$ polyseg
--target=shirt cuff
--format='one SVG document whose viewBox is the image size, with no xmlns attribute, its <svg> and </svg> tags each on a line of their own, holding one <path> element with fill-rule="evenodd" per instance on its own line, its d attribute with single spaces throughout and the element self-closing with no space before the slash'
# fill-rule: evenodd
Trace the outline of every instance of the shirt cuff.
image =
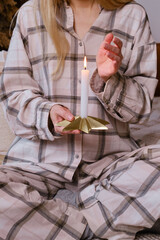
<svg viewBox="0 0 160 240">
<path fill-rule="evenodd" d="M 54 127 L 50 118 L 50 111 L 52 107 L 53 106 L 58 104 L 60 103 L 46 102 L 42 102 L 37 111 L 37 117 L 36 126 L 38 133 L 37 131 L 38 138 L 44 140 L 48 140 L 53 141 L 54 139 L 59 137 L 59 134 L 57 135 L 54 130 Z"/>
<path fill-rule="evenodd" d="M 98 93 L 103 92 L 104 90 L 105 84 L 106 84 L 103 79 L 99 76 L 98 71 L 98 69 L 96 69 L 93 74 L 90 80 L 90 86 L 93 91 L 93 92 Z"/>
</svg>

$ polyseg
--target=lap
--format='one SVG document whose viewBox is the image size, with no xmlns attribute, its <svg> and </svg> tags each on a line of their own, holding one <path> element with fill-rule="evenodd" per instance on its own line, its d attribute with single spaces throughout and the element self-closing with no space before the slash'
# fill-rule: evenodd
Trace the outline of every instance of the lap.
<svg viewBox="0 0 160 240">
<path fill-rule="evenodd" d="M 55 174 L 35 166 L 26 168 L 9 166 L 2 166 L 0 169 L 0 177 L 1 181 L 0 196 L 0 224 L 0 236 L 2 239 L 12 233 L 13 239 L 22 239 L 22 236 L 27 236 L 27 239 L 32 239 L 31 235 L 36 237 L 34 239 L 51 239 L 46 237 L 56 234 L 61 234 L 53 239 L 79 239 L 83 233 L 87 223 L 96 236 L 111 239 L 125 239 L 133 239 L 136 232 L 146 227 L 151 227 L 160 216 L 160 185 L 159 176 L 160 154 L 160 146 L 156 145 L 140 149 L 122 156 L 116 159 L 111 156 L 92 164 L 83 163 L 78 173 L 77 197 L 74 206 L 63 199 L 57 198 L 53 200 L 53 197 L 58 190 L 70 185 L 68 181 Z M 38 228 L 43 229 L 44 233 L 39 232 L 37 238 L 35 232 Z M 42 221 L 47 228 L 41 226 Z M 74 216 L 78 221 L 73 220 Z"/>
</svg>

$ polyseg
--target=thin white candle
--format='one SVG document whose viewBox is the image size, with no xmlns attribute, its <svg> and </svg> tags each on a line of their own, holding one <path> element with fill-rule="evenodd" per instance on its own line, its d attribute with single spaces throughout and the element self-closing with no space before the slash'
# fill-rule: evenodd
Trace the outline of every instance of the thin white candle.
<svg viewBox="0 0 160 240">
<path fill-rule="evenodd" d="M 89 81 L 89 70 L 87 70 L 87 60 L 85 55 L 84 60 L 84 68 L 85 69 L 81 70 L 81 118 L 87 118 L 88 114 L 88 97 Z"/>
</svg>

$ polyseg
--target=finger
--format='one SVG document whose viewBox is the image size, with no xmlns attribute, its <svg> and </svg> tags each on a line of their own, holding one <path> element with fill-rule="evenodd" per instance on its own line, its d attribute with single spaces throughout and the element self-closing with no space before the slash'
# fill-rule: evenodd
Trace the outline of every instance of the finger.
<svg viewBox="0 0 160 240">
<path fill-rule="evenodd" d="M 74 134 L 80 134 L 80 130 L 64 131 L 63 132 L 64 128 L 65 127 L 60 127 L 56 126 L 58 127 L 55 126 L 55 130 L 57 134 L 58 133 L 61 135 Z"/>
<path fill-rule="evenodd" d="M 107 43 L 106 43 L 104 47 L 105 49 L 106 50 L 111 52 L 117 55 L 120 55 L 121 53 L 120 49 L 119 48 L 114 46 Z"/>
<path fill-rule="evenodd" d="M 100 49 L 103 49 L 104 48 L 106 43 L 110 44 L 112 42 L 113 38 L 113 34 L 111 33 L 110 33 L 106 35 L 103 42 L 102 43 L 100 47 Z"/>
<path fill-rule="evenodd" d="M 107 52 L 106 54 L 108 58 L 114 61 L 119 64 L 120 63 L 121 63 L 123 57 L 121 56 L 123 55 L 119 56 L 118 56 L 111 52 Z"/>
<path fill-rule="evenodd" d="M 65 108 L 60 106 L 60 108 L 58 114 L 59 116 L 66 120 L 70 121 L 74 120 L 74 115 L 70 112 L 68 108 Z"/>
<path fill-rule="evenodd" d="M 106 35 L 104 41 L 105 43 L 109 43 L 109 45 L 112 41 L 114 37 L 112 33 L 110 33 Z"/>
<path fill-rule="evenodd" d="M 70 121 L 74 120 L 74 116 L 73 115 L 69 110 L 69 109 L 63 106 L 56 104 L 58 105 L 55 105 L 51 108 L 50 115 L 53 122 L 54 123 L 60 122 L 61 121 L 65 119 L 69 121 Z"/>
<path fill-rule="evenodd" d="M 120 39 L 115 37 L 113 40 L 113 41 L 119 49 L 121 49 L 123 44 L 121 40 Z"/>
<path fill-rule="evenodd" d="M 63 134 L 80 134 L 81 131 L 77 129 L 78 130 L 67 131 L 63 131 Z"/>
<path fill-rule="evenodd" d="M 55 123 L 54 127 L 54 131 L 59 134 L 62 135 L 63 135 L 63 131 L 64 127 L 55 126 L 57 125 Z"/>
</svg>

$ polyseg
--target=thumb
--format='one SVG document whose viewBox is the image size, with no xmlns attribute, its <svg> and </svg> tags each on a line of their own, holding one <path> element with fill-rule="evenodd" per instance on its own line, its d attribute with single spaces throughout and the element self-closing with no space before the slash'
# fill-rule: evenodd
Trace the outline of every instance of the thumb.
<svg viewBox="0 0 160 240">
<path fill-rule="evenodd" d="M 74 117 L 72 113 L 70 112 L 68 108 L 62 107 L 64 108 L 61 108 L 60 114 L 62 118 L 63 116 L 63 119 L 70 121 L 74 120 Z"/>
</svg>

